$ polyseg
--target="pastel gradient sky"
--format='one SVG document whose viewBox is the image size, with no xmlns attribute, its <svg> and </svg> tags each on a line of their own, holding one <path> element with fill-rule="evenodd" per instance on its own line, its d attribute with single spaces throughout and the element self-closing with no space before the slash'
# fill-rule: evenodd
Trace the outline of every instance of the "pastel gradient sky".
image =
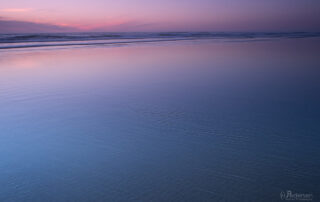
<svg viewBox="0 0 320 202">
<path fill-rule="evenodd" d="M 160 0 L 156 1 L 146 0 L 56 0 L 1 0 L 0 7 L 0 32 L 26 32 L 49 31 L 320 31 L 320 0 Z"/>
</svg>

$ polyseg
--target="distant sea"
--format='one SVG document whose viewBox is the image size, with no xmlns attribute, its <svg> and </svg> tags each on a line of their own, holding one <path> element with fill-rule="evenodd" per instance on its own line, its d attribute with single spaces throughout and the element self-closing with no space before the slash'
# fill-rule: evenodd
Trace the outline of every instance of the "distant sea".
<svg viewBox="0 0 320 202">
<path fill-rule="evenodd" d="M 236 40 L 264 40 L 288 38 L 309 38 L 320 37 L 320 32 L 246 32 L 117 32 L 102 32 L 90 33 L 84 32 L 86 33 L 44 33 L 12 34 L 0 34 L 0 49 L 36 47 L 61 46 L 97 45 L 101 45 L 145 42 L 154 42 L 169 41 L 186 40 L 209 39 Z"/>
</svg>

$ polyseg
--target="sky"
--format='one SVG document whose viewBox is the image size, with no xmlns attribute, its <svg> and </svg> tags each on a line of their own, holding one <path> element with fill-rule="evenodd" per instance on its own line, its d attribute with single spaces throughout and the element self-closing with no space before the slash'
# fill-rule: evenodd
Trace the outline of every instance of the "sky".
<svg viewBox="0 0 320 202">
<path fill-rule="evenodd" d="M 92 31 L 320 31 L 320 0 L 160 0 L 45 0 L 1 0 L 0 7 L 0 33 L 13 32 L 47 32 Z"/>
</svg>

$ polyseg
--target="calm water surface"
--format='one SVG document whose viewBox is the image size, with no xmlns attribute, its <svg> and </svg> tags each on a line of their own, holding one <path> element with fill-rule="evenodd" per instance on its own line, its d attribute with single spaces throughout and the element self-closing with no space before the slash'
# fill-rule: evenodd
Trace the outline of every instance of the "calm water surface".
<svg viewBox="0 0 320 202">
<path fill-rule="evenodd" d="M 310 39 L 288 39 L 254 42 L 227 42 L 208 40 L 185 42 L 170 42 L 107 46 L 68 48 L 36 48 L 13 50 L 1 50 L 0 58 L 0 201 L 10 202 L 23 201 L 214 201 L 281 201 L 280 192 L 290 190 L 295 193 L 313 193 L 313 201 L 320 201 L 320 56 L 320 39 Z"/>
</svg>

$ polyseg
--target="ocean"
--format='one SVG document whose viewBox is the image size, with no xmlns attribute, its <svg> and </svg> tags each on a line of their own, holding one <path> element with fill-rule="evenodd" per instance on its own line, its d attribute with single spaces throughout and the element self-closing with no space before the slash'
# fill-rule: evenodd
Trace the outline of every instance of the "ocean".
<svg viewBox="0 0 320 202">
<path fill-rule="evenodd" d="M 296 39 L 303 38 L 316 38 L 320 37 L 320 32 L 242 32 L 92 32 L 86 32 L 82 33 L 40 33 L 0 34 L 0 49 L 24 48 L 33 47 L 45 47 L 68 46 L 81 46 L 110 45 L 147 42 L 158 42 L 173 41 L 188 40 L 211 39 L 220 39 L 226 41 L 233 40 L 240 40 L 244 41 L 249 40 L 251 41 L 256 40 L 264 40 L 290 38 Z"/>
<path fill-rule="evenodd" d="M 207 33 L 171 33 L 132 33 L 4 34 L 0 36 L 0 201 L 10 202 L 23 201 L 179 201 L 250 201 L 319 200 L 320 180 L 320 56 L 320 33 Z"/>
</svg>

